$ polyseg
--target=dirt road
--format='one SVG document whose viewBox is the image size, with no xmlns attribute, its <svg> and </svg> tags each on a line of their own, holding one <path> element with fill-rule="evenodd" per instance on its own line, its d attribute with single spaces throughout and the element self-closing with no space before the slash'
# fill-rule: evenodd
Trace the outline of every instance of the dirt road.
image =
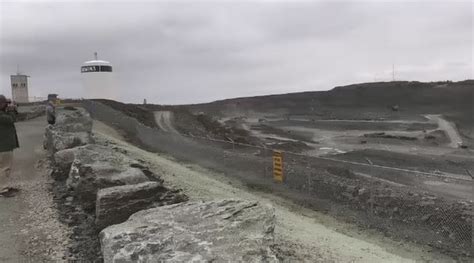
<svg viewBox="0 0 474 263">
<path fill-rule="evenodd" d="M 461 143 L 462 145 L 462 138 L 453 124 L 443 119 L 441 115 L 426 115 L 427 118 L 431 120 L 437 121 L 440 130 L 444 131 L 450 140 L 449 147 L 456 148 L 458 148 Z"/>
<path fill-rule="evenodd" d="M 64 225 L 60 224 L 57 219 L 53 198 L 49 192 L 48 187 L 49 179 L 44 164 L 45 152 L 42 146 L 45 123 L 44 117 L 34 119 L 16 124 L 20 144 L 20 148 L 14 151 L 12 174 L 8 184 L 20 188 L 21 192 L 17 196 L 10 198 L 0 197 L 0 262 L 41 262 L 45 260 L 62 260 L 63 252 L 67 247 L 67 232 Z"/>
<path fill-rule="evenodd" d="M 179 133 L 174 127 L 173 122 L 172 124 L 173 120 L 174 117 L 172 112 L 170 111 L 158 111 L 154 112 L 156 122 L 159 128 L 165 132 L 176 133 L 174 134 L 179 134 Z"/>
<path fill-rule="evenodd" d="M 126 149 L 132 158 L 144 160 L 149 164 L 154 173 L 160 174 L 168 186 L 181 189 L 193 200 L 203 200 L 233 198 L 248 199 L 271 204 L 275 208 L 276 220 L 275 236 L 276 240 L 276 247 L 287 260 L 298 262 L 302 261 L 311 262 L 403 262 L 433 260 L 449 261 L 453 260 L 442 255 L 428 252 L 412 244 L 397 243 L 377 234 L 370 234 L 359 230 L 354 226 L 340 222 L 324 214 L 302 208 L 283 198 L 250 189 L 238 181 L 196 165 L 179 163 L 168 156 L 145 151 L 108 135 L 109 128 L 101 130 L 105 125 L 94 125 L 94 132 L 99 134 L 96 138 L 103 140 L 108 140 Z"/>
</svg>

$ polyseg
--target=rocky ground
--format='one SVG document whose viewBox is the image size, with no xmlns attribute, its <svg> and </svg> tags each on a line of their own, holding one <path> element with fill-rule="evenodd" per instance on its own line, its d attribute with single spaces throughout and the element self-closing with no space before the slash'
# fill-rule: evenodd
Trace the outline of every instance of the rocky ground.
<svg viewBox="0 0 474 263">
<path fill-rule="evenodd" d="M 425 250 L 412 244 L 392 241 L 379 235 L 359 230 L 353 226 L 347 225 L 317 212 L 305 209 L 272 194 L 250 189 L 239 181 L 194 165 L 179 163 L 167 157 L 144 151 L 106 134 L 102 129 L 109 130 L 103 123 L 95 122 L 96 133 L 106 141 L 110 141 L 127 150 L 129 154 L 135 158 L 143 160 L 148 164 L 151 170 L 162 176 L 164 183 L 170 187 L 179 188 L 192 200 L 212 200 L 216 198 L 236 198 L 251 200 L 257 200 L 262 203 L 272 204 L 275 208 L 276 221 L 275 230 L 275 243 L 273 247 L 277 257 L 286 260 L 304 260 L 316 262 L 325 262 L 329 261 L 342 262 L 369 262 L 392 261 L 405 261 L 410 259 L 427 260 L 435 258 L 449 260 L 449 258 L 430 250 Z"/>
<path fill-rule="evenodd" d="M 247 131 L 235 125 L 220 122 L 212 116 L 201 114 L 192 114 L 187 108 L 178 106 L 143 105 L 126 104 L 109 100 L 96 100 L 128 116 L 136 119 L 141 123 L 149 127 L 156 128 L 166 132 L 180 133 L 185 135 L 216 139 L 254 145 L 260 144 L 259 138 L 254 137 Z M 155 119 L 158 112 L 160 120 Z M 172 123 L 171 127 L 165 123 Z M 162 123 L 165 125 L 159 125 Z"/>
<path fill-rule="evenodd" d="M 57 126 L 46 128 L 45 146 L 48 150 L 34 163 L 38 175 L 35 179 L 20 186 L 21 194 L 15 197 L 22 203 L 20 217 L 10 217 L 10 227 L 19 228 L 17 222 L 24 222 L 24 227 L 16 231 L 23 248 L 23 257 L 37 261 L 64 260 L 81 260 L 97 262 L 121 259 L 132 261 L 145 260 L 230 260 L 234 259 L 266 261 L 357 262 L 454 260 L 436 250 L 407 241 L 395 241 L 375 232 L 357 227 L 316 211 L 301 207 L 289 200 L 277 185 L 262 188 L 196 165 L 180 162 L 167 155 L 152 153 L 138 148 L 124 141 L 123 134 L 103 123 L 91 120 L 82 109 L 70 109 L 59 113 Z M 350 188 L 353 173 L 327 169 L 333 175 L 320 182 L 318 192 L 338 187 L 332 190 L 345 203 L 364 206 L 363 195 L 368 192 L 361 187 Z M 393 191 L 381 187 L 375 203 L 395 200 Z M 394 217 L 400 204 L 381 206 L 380 214 L 387 213 L 387 207 Z M 415 196 L 423 199 L 425 207 L 436 209 L 437 199 Z M 235 244 L 244 244 L 244 249 L 233 255 Z M 326 180 L 340 178 L 337 182 L 330 182 L 324 190 Z M 173 237 L 183 241 L 176 243 L 172 242 Z M 37 143 L 33 152 L 40 150 Z M 52 162 L 44 161 L 47 155 Z M 436 217 L 424 219 L 436 221 Z M 417 207 L 417 200 L 412 207 Z M 240 235 L 234 233 L 249 233 Z"/>
<path fill-rule="evenodd" d="M 98 142 L 92 131 L 92 120 L 87 112 L 80 108 L 69 107 L 58 111 L 56 125 L 48 125 L 45 130 L 45 139 L 44 144 L 52 170 L 50 174 L 54 181 L 52 188 L 59 214 L 59 221 L 68 226 L 70 230 L 66 258 L 70 260 L 84 260 L 90 262 L 101 262 L 103 258 L 98 236 L 100 231 L 110 225 L 124 222 L 132 214 L 141 210 L 185 201 L 188 198 L 177 191 L 171 190 L 163 186 L 162 181 L 158 175 L 153 173 L 144 165 L 143 161 L 134 159 L 127 155 L 127 151 L 105 141 Z"/>
<path fill-rule="evenodd" d="M 357 164 L 344 160 L 337 160 L 285 153 L 285 184 L 281 187 L 273 185 L 268 172 L 271 167 L 270 153 L 249 147 L 237 147 L 233 149 L 230 145 L 213 144 L 206 140 L 193 140 L 157 133 L 152 129 L 144 129 L 140 128 L 136 137 L 152 149 L 169 154 L 180 160 L 194 163 L 220 172 L 228 176 L 227 180 L 238 179 L 251 189 L 284 197 L 310 208 L 328 213 L 342 220 L 359 225 L 365 229 L 375 229 L 397 240 L 414 241 L 463 257 L 470 253 L 465 249 L 470 247 L 471 239 L 471 219 L 470 212 L 472 191 L 470 178 L 465 175 L 454 175 L 445 181 L 435 176 L 426 176 L 417 171 L 406 171 L 402 168 L 377 166 L 382 160 L 375 158 L 372 166 L 370 158 Z M 94 112 L 107 112 L 105 116 L 114 116 L 118 114 L 96 107 Z M 413 231 L 413 226 L 418 226 L 418 231 Z M 106 117 L 105 122 L 110 120 Z"/>
</svg>

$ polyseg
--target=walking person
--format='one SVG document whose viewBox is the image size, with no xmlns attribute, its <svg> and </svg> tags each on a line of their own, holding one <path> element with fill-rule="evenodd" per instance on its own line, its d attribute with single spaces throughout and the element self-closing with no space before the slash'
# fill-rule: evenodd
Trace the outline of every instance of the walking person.
<svg viewBox="0 0 474 263">
<path fill-rule="evenodd" d="M 7 113 L 8 102 L 4 95 L 0 95 L 0 195 L 7 189 L 6 185 L 9 179 L 13 158 L 13 150 L 19 147 L 18 139 L 14 122 L 10 114 Z"/>
<path fill-rule="evenodd" d="M 52 100 L 49 100 L 47 105 L 46 108 L 46 112 L 47 120 L 48 124 L 53 125 L 55 124 L 56 118 L 55 106 Z"/>
</svg>

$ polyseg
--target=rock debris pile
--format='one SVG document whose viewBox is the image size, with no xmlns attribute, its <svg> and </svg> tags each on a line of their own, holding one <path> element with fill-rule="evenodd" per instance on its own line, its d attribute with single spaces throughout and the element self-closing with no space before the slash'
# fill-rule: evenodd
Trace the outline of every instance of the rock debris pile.
<svg viewBox="0 0 474 263">
<path fill-rule="evenodd" d="M 178 190 L 167 189 L 158 175 L 149 170 L 144 161 L 131 159 L 125 150 L 112 144 L 96 145 L 92 131 L 92 120 L 86 111 L 80 108 L 58 111 L 57 123 L 46 128 L 44 145 L 48 152 L 54 167 L 52 175 L 56 180 L 54 192 L 59 203 L 60 216 L 64 222 L 72 228 L 70 253 L 68 259 L 111 262 L 120 261 L 207 261 L 278 261 L 271 249 L 275 221 L 273 209 L 255 202 L 236 200 L 226 200 L 203 202 L 185 202 L 188 198 Z"/>
</svg>

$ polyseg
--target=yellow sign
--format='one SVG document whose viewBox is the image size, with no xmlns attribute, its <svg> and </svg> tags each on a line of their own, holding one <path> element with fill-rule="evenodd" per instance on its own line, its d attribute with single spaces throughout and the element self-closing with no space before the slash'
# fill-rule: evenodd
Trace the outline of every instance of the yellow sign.
<svg viewBox="0 0 474 263">
<path fill-rule="evenodd" d="M 273 151 L 273 170 L 274 180 L 277 182 L 283 182 L 283 159 L 282 152 L 280 151 Z"/>
</svg>

